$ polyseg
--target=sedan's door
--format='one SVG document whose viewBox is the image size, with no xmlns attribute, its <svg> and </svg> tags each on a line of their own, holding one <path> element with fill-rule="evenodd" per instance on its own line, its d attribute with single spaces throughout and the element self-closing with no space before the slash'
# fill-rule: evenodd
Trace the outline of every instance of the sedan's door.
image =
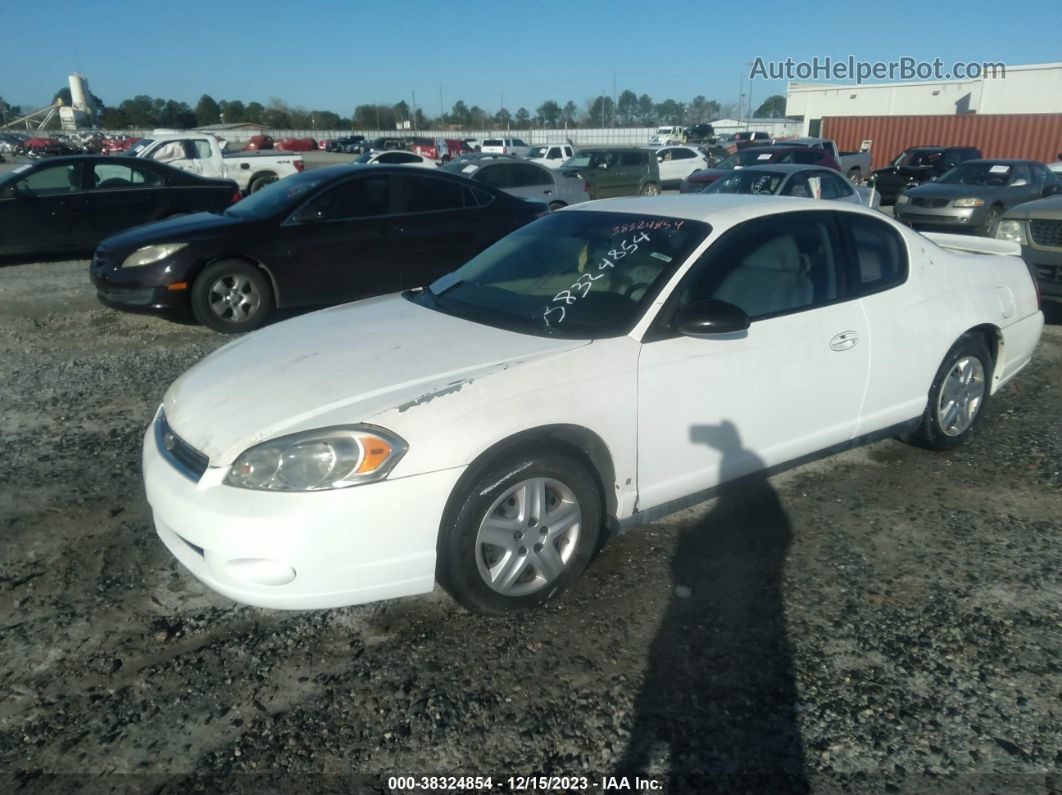
<svg viewBox="0 0 1062 795">
<path fill-rule="evenodd" d="M 87 189 L 83 196 L 83 203 L 94 233 L 101 240 L 120 231 L 157 219 L 162 209 L 165 187 L 164 179 L 146 167 L 136 167 L 123 163 L 104 162 L 90 163 Z"/>
<path fill-rule="evenodd" d="M 401 283 L 400 265 L 395 254 L 396 225 L 392 205 L 392 176 L 388 174 L 362 174 L 330 187 L 301 206 L 279 227 L 278 238 L 284 252 L 285 267 L 275 274 L 282 300 L 287 305 L 310 304 L 348 300 L 396 291 Z"/>
<path fill-rule="evenodd" d="M 849 289 L 850 263 L 833 212 L 783 212 L 742 223 L 714 243 L 674 291 L 645 339 L 639 361 L 638 454 L 639 509 L 646 509 L 686 496 L 766 466 L 778 464 L 852 438 L 856 430 L 868 374 L 870 347 L 863 311 Z M 679 335 L 674 327 L 674 314 L 684 306 L 702 299 L 722 300 L 742 308 L 752 320 L 748 331 L 697 339 Z"/>
<path fill-rule="evenodd" d="M 95 243 L 81 206 L 82 196 L 82 168 L 80 162 L 70 162 L 35 168 L 14 183 L 7 186 L 0 198 L 0 252 L 29 251 L 57 251 L 74 248 L 92 248 Z"/>
<path fill-rule="evenodd" d="M 514 179 L 514 187 L 507 192 L 514 195 L 546 202 L 550 202 L 556 199 L 556 189 L 553 175 L 548 168 L 534 163 L 526 162 L 512 164 Z"/>
</svg>

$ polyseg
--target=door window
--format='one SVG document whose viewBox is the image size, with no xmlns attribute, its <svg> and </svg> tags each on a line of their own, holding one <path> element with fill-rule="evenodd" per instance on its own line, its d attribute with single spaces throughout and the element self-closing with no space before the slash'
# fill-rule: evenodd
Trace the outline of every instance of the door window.
<svg viewBox="0 0 1062 795">
<path fill-rule="evenodd" d="M 547 169 L 528 163 L 518 163 L 511 165 L 514 171 L 515 187 L 532 187 L 549 185 L 553 185 L 553 179 Z"/>
<path fill-rule="evenodd" d="M 832 214 L 823 212 L 779 214 L 746 222 L 729 232 L 704 255 L 679 287 L 679 307 L 704 299 L 720 300 L 740 307 L 753 321 L 826 305 L 848 298 L 845 261 Z"/>
<path fill-rule="evenodd" d="M 325 192 L 308 203 L 306 209 L 320 212 L 322 221 L 337 221 L 385 215 L 390 212 L 390 178 L 386 176 L 374 176 L 349 180 Z"/>
<path fill-rule="evenodd" d="M 696 155 L 694 151 L 687 148 L 675 148 L 671 150 L 673 160 L 693 159 Z"/>
<path fill-rule="evenodd" d="M 486 184 L 501 190 L 515 187 L 515 182 L 511 164 L 505 163 L 487 164 L 474 173 L 473 178 Z"/>
<path fill-rule="evenodd" d="M 93 184 L 96 189 L 121 189 L 133 187 L 162 187 L 165 183 L 164 179 L 158 175 L 148 171 L 123 164 L 116 164 L 98 163 L 93 166 Z"/>
<path fill-rule="evenodd" d="M 554 159 L 560 159 L 562 156 L 560 149 L 557 147 L 551 147 L 548 152 L 547 159 L 553 160 Z"/>
<path fill-rule="evenodd" d="M 48 196 L 76 192 L 80 190 L 77 178 L 77 166 L 73 164 L 41 168 L 17 182 L 18 190 L 31 193 L 36 196 Z"/>
<path fill-rule="evenodd" d="M 1019 180 L 1025 180 L 1027 184 L 1032 182 L 1032 177 L 1029 169 L 1026 164 L 1016 164 L 1012 175 L 1011 184 Z"/>
<path fill-rule="evenodd" d="M 184 142 L 188 159 L 209 159 L 211 156 L 211 148 L 208 142 L 202 139 L 191 139 Z"/>
<path fill-rule="evenodd" d="M 819 179 L 821 187 L 821 199 L 839 199 L 848 197 L 852 195 L 854 191 L 849 183 L 838 175 L 827 171 L 817 171 L 813 176 Z"/>
<path fill-rule="evenodd" d="M 782 190 L 780 195 L 803 198 L 812 198 L 813 194 L 808 182 L 808 174 L 805 172 L 800 172 L 792 175 L 789 181 Z"/>
<path fill-rule="evenodd" d="M 464 193 L 460 184 L 444 179 L 425 176 L 399 176 L 398 212 L 413 213 L 447 211 L 458 210 L 464 208 Z"/>
<path fill-rule="evenodd" d="M 908 260 L 905 246 L 900 235 L 885 222 L 859 214 L 844 213 L 840 216 L 848 230 L 856 257 L 862 294 L 876 292 L 896 286 L 906 281 L 908 270 Z"/>
<path fill-rule="evenodd" d="M 620 166 L 638 166 L 645 163 L 648 152 L 643 152 L 634 150 L 620 151 Z"/>
</svg>

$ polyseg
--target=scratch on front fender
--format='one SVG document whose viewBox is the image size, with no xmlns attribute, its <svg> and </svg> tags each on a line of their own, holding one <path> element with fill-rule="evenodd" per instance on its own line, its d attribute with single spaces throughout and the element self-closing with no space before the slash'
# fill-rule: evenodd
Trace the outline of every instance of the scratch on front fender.
<svg viewBox="0 0 1062 795">
<path fill-rule="evenodd" d="M 461 380 L 448 385 L 442 388 L 425 394 L 413 400 L 400 404 L 396 408 L 399 413 L 403 413 L 408 410 L 426 404 L 439 397 L 457 392 L 472 381 Z"/>
</svg>

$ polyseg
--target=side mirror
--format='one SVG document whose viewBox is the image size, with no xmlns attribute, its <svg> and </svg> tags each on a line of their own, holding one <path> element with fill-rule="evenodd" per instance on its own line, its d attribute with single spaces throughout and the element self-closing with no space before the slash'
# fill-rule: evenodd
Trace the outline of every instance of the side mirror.
<svg viewBox="0 0 1062 795">
<path fill-rule="evenodd" d="M 290 218 L 291 222 L 299 224 L 310 224 L 319 223 L 324 221 L 324 211 L 311 205 L 307 205 L 298 209 Z"/>
<path fill-rule="evenodd" d="M 676 318 L 675 325 L 678 332 L 683 336 L 696 337 L 706 337 L 743 331 L 749 329 L 750 321 L 746 313 L 735 305 L 713 299 L 707 299 L 691 303 L 681 309 Z"/>
<path fill-rule="evenodd" d="M 1012 188 L 1016 188 L 1025 187 L 1029 184 L 1028 180 L 1024 179 L 1016 179 L 1011 185 Z"/>
</svg>

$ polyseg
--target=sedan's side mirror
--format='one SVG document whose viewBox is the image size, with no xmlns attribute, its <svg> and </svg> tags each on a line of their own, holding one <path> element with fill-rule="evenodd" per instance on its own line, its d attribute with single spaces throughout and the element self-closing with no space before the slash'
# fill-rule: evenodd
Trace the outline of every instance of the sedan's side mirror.
<svg viewBox="0 0 1062 795">
<path fill-rule="evenodd" d="M 741 309 L 733 304 L 713 299 L 705 299 L 688 304 L 679 311 L 675 323 L 677 331 L 683 336 L 696 337 L 706 337 L 743 331 L 749 329 L 750 323 L 748 315 Z"/>
<path fill-rule="evenodd" d="M 1016 179 L 1011 185 L 1012 188 L 1026 187 L 1030 183 L 1025 179 Z"/>
</svg>

